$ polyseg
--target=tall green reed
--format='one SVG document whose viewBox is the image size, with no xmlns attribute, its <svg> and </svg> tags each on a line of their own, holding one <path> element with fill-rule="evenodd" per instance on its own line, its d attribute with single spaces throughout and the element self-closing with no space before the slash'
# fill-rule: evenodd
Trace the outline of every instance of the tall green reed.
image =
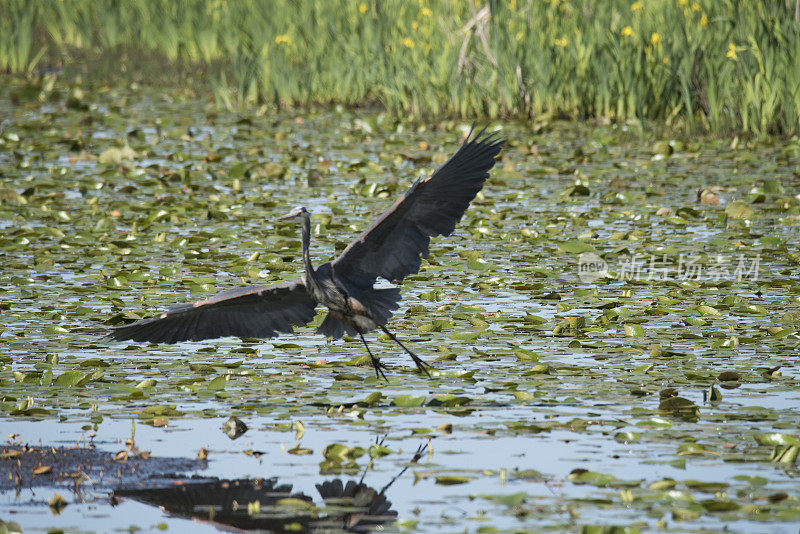
<svg viewBox="0 0 800 534">
<path fill-rule="evenodd" d="M 800 27 L 792 3 L 727 0 L 605 0 L 488 0 L 367 0 L 363 1 L 293 0 L 152 0 L 146 1 L 0 0 L 0 21 L 9 31 L 0 36 L 0 69 L 30 75 L 46 49 L 49 57 L 73 49 L 98 48 L 105 54 L 145 50 L 170 60 L 204 66 L 218 103 L 230 107 L 265 103 L 282 107 L 334 103 L 353 104 L 377 103 L 394 113 L 427 116 L 536 117 L 544 114 L 576 118 L 596 117 L 619 121 L 658 121 L 675 128 L 756 134 L 797 133 L 800 128 Z"/>
</svg>

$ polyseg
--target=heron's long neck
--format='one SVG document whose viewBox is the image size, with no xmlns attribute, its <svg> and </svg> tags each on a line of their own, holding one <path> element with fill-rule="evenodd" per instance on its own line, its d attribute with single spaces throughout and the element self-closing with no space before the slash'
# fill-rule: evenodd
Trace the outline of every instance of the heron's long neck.
<svg viewBox="0 0 800 534">
<path fill-rule="evenodd" d="M 314 269 L 311 262 L 310 255 L 310 218 L 308 214 L 305 214 L 302 219 L 302 257 L 306 273 L 309 277 L 313 277 Z"/>
</svg>

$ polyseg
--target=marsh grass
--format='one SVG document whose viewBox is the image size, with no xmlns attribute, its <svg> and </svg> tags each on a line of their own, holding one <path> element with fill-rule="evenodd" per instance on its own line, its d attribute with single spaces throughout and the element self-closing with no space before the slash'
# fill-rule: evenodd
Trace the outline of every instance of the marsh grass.
<svg viewBox="0 0 800 534">
<path fill-rule="evenodd" d="M 527 0 L 481 3 L 458 1 L 276 1 L 154 0 L 146 2 L 1 0 L 0 22 L 5 30 L 0 36 L 0 70 L 31 75 L 43 58 L 68 58 L 77 51 L 90 50 L 107 57 L 144 51 L 177 63 L 198 65 L 219 103 L 227 107 L 267 103 L 279 107 L 334 103 L 350 105 L 374 102 L 397 114 L 424 116 L 538 117 L 544 114 L 570 118 L 599 118 L 618 121 L 657 121 L 671 128 L 764 135 L 797 133 L 800 122 L 800 32 L 794 2 L 764 2 L 663 0 L 627 1 Z"/>
</svg>

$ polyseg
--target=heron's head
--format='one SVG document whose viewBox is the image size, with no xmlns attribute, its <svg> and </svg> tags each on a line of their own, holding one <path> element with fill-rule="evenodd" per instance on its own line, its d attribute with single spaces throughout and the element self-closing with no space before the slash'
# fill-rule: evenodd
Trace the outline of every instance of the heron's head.
<svg viewBox="0 0 800 534">
<path fill-rule="evenodd" d="M 286 214 L 278 218 L 279 221 L 298 220 L 304 216 L 308 216 L 308 212 L 304 206 L 298 206 Z"/>
</svg>

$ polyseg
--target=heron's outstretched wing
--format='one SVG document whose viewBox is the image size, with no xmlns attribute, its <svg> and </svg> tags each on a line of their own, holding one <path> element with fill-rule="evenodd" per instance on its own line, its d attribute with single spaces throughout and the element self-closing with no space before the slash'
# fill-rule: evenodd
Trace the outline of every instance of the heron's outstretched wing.
<svg viewBox="0 0 800 534">
<path fill-rule="evenodd" d="M 292 325 L 303 325 L 314 319 L 316 303 L 308 294 L 302 280 L 293 282 L 268 286 L 251 286 L 224 291 L 208 299 L 174 307 L 156 316 L 144 319 L 134 323 L 114 328 L 107 336 L 113 339 L 160 343 L 174 343 L 182 341 L 195 341 L 229 336 L 267 338 L 283 333 L 293 332 Z"/>
<path fill-rule="evenodd" d="M 334 275 L 361 289 L 370 288 L 378 276 L 390 281 L 399 281 L 410 274 L 418 272 L 421 264 L 420 255 L 428 258 L 430 238 L 440 235 L 449 236 L 469 205 L 483 185 L 495 163 L 495 157 L 500 153 L 504 140 L 488 135 L 481 138 L 485 128 L 472 139 L 470 134 L 460 148 L 444 165 L 428 178 L 417 180 L 406 193 L 332 262 Z"/>
</svg>

